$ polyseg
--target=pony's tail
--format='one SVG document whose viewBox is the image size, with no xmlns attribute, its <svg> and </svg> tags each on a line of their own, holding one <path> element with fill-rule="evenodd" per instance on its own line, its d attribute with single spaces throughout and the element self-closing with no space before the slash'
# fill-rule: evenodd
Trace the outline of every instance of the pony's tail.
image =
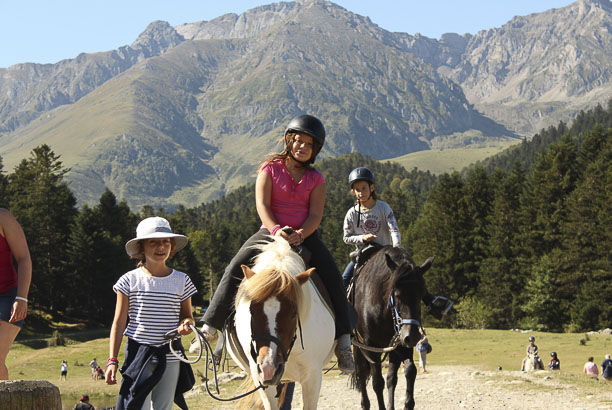
<svg viewBox="0 0 612 410">
<path fill-rule="evenodd" d="M 288 386 L 288 383 L 283 383 L 281 389 L 281 390 L 278 395 L 278 397 L 277 406 L 280 408 L 284 402 Z"/>
<path fill-rule="evenodd" d="M 350 377 L 349 380 L 348 384 L 350 389 L 356 389 L 356 385 L 357 379 L 356 372 L 353 372 Z"/>
<path fill-rule="evenodd" d="M 235 407 L 237 409 L 247 410 L 248 409 L 264 409 L 263 403 L 259 394 L 260 393 L 256 392 L 242 398 L 238 401 Z M 243 391 L 249 391 L 254 389 L 255 385 L 251 377 L 247 377 L 241 386 Z"/>
</svg>

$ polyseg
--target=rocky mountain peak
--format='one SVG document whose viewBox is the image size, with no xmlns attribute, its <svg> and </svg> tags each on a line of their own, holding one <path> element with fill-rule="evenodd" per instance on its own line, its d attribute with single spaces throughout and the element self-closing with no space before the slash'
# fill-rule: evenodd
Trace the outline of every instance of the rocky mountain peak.
<svg viewBox="0 0 612 410">
<path fill-rule="evenodd" d="M 178 33 L 167 21 L 156 21 L 149 24 L 145 30 L 140 35 L 132 44 L 131 47 L 135 49 L 147 49 L 151 51 L 151 55 L 157 55 L 161 52 L 176 46 L 185 40 L 183 36 Z"/>
</svg>

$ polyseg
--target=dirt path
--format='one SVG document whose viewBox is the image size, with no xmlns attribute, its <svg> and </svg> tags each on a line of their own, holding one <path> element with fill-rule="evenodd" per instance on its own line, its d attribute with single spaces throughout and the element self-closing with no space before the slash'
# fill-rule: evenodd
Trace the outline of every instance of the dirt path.
<svg viewBox="0 0 612 410">
<path fill-rule="evenodd" d="M 548 409 L 612 409 L 612 383 L 608 394 L 590 396 L 572 386 L 565 385 L 555 377 L 554 373 L 542 371 L 526 373 L 518 371 L 485 372 L 462 366 L 431 366 L 426 374 L 419 373 L 415 385 L 416 409 Z M 347 410 L 360 408 L 360 397 L 357 392 L 348 388 L 346 376 L 337 375 L 324 381 L 319 405 L 320 409 L 340 409 Z M 403 409 L 405 379 L 401 376 L 396 393 L 396 408 Z M 369 395 L 373 409 L 377 409 L 376 400 L 373 392 L 369 386 Z M 301 408 L 300 394 L 295 394 L 294 408 Z"/>
<path fill-rule="evenodd" d="M 430 366 L 427 373 L 419 373 L 415 385 L 415 393 L 416 409 L 518 409 L 544 409 L 548 410 L 567 409 L 612 409 L 612 383 L 594 388 L 593 382 L 584 379 L 584 386 L 578 387 L 561 380 L 556 372 L 541 371 L 531 372 L 509 371 L 479 371 L 473 368 L 464 366 Z M 360 409 L 360 394 L 348 387 L 348 377 L 333 370 L 324 378 L 318 409 L 338 409 L 347 410 Z M 396 409 L 402 409 L 404 401 L 405 381 L 402 375 L 399 379 L 395 397 Z M 235 409 L 235 402 L 226 403 L 214 402 L 212 409 Z M 292 408 L 297 409 L 301 408 L 301 391 L 297 385 Z M 376 399 L 369 382 L 368 387 L 372 410 L 377 409 Z M 208 394 L 198 387 L 191 395 L 198 397 Z M 231 396 L 232 392 L 222 391 L 222 397 Z M 589 391 L 599 391 L 590 395 Z M 201 408 L 211 408 L 210 404 Z"/>
</svg>

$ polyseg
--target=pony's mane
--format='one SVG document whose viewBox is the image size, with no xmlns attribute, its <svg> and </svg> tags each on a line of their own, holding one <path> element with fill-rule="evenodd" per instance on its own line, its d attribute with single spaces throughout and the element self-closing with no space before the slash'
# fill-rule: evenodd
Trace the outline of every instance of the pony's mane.
<svg viewBox="0 0 612 410">
<path fill-rule="evenodd" d="M 243 281 L 239 288 L 236 300 L 237 305 L 241 299 L 257 302 L 261 302 L 278 295 L 283 295 L 297 302 L 298 309 L 303 310 L 302 301 L 302 288 L 294 277 L 305 270 L 304 264 L 300 256 L 293 251 L 286 240 L 279 238 L 273 238 L 273 241 L 260 244 L 253 246 L 261 251 L 255 259 L 255 264 L 252 269 L 256 274 L 247 281 Z"/>
<path fill-rule="evenodd" d="M 405 249 L 397 247 L 392 247 L 385 250 L 385 251 L 395 263 L 399 266 L 406 264 L 412 268 L 410 269 L 397 269 L 391 273 L 389 280 L 388 280 L 384 289 L 384 296 L 385 300 L 388 300 L 394 287 L 401 283 L 418 282 L 423 280 L 422 276 L 417 274 L 415 268 L 416 266 Z"/>
</svg>

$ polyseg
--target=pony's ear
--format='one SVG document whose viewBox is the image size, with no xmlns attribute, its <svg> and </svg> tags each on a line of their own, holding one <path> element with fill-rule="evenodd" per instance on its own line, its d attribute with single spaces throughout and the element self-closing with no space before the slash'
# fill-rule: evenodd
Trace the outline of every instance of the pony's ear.
<svg viewBox="0 0 612 410">
<path fill-rule="evenodd" d="M 295 278 L 298 282 L 301 286 L 302 285 L 307 282 L 310 278 L 311 274 L 314 272 L 315 268 L 310 268 L 310 269 L 295 276 Z"/>
<path fill-rule="evenodd" d="M 385 258 L 387 266 L 393 271 L 397 268 L 398 265 L 395 263 L 387 253 L 385 253 Z"/>
<path fill-rule="evenodd" d="M 241 265 L 242 270 L 244 275 L 247 280 L 251 278 L 251 277 L 256 274 L 246 265 Z"/>
<path fill-rule="evenodd" d="M 429 257 L 419 268 L 420 271 L 422 275 L 423 274 L 430 268 L 433 262 L 434 258 L 435 257 Z"/>
</svg>

